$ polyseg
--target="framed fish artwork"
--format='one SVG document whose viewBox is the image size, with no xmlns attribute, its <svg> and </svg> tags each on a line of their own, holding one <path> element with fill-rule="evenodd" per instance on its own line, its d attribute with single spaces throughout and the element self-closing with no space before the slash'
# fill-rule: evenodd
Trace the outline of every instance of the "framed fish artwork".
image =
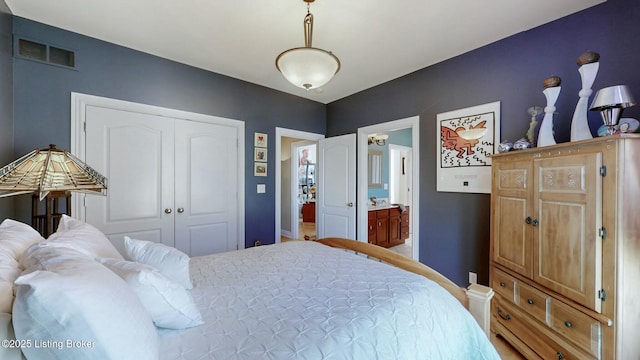
<svg viewBox="0 0 640 360">
<path fill-rule="evenodd" d="M 500 110 L 501 102 L 495 102 L 437 114 L 437 191 L 448 192 L 491 193 L 491 155 L 497 152 L 500 136 Z"/>
</svg>

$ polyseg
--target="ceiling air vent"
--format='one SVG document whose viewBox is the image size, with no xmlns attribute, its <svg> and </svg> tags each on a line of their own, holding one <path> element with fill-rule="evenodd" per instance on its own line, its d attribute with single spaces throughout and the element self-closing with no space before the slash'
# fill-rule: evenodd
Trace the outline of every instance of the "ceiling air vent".
<svg viewBox="0 0 640 360">
<path fill-rule="evenodd" d="M 20 38 L 17 42 L 17 53 L 19 57 L 40 62 L 48 63 L 69 68 L 75 68 L 75 52 L 48 45 Z"/>
</svg>

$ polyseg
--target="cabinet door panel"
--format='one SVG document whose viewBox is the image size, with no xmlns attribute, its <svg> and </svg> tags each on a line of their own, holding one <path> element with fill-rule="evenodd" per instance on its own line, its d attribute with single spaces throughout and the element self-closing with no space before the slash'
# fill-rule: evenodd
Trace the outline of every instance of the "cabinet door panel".
<svg viewBox="0 0 640 360">
<path fill-rule="evenodd" d="M 602 244 L 598 231 L 602 224 L 602 182 L 599 170 L 602 164 L 602 153 L 589 153 L 585 154 L 535 160 L 536 171 L 534 200 L 536 205 L 539 223 L 534 234 L 534 280 L 598 312 L 601 310 L 601 303 L 597 298 L 597 291 L 601 288 L 602 254 Z"/>
<path fill-rule="evenodd" d="M 493 238 L 492 257 L 493 261 L 530 278 L 533 276 L 532 255 L 531 227 L 527 222 L 527 218 L 531 218 L 532 213 L 530 197 L 531 181 L 531 163 L 527 161 L 508 163 L 494 162 L 493 183 L 495 196 L 492 197 L 493 206 L 492 227 Z"/>
</svg>

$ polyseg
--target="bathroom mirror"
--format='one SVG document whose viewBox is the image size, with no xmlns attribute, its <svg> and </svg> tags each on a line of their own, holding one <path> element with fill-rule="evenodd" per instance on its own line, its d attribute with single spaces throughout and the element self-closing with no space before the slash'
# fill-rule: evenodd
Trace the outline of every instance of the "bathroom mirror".
<svg viewBox="0 0 640 360">
<path fill-rule="evenodd" d="M 376 150 L 368 150 L 368 186 L 371 188 L 382 188 L 382 151 Z"/>
</svg>

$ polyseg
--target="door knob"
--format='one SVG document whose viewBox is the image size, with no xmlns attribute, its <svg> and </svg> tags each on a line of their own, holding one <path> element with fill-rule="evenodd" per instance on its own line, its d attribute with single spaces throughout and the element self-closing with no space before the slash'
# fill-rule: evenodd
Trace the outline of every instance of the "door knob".
<svg viewBox="0 0 640 360">
<path fill-rule="evenodd" d="M 183 213 L 184 212 L 184 208 L 178 208 L 177 211 L 179 213 Z"/>
<path fill-rule="evenodd" d="M 171 208 L 167 208 L 163 211 L 167 214 L 171 214 L 172 213 L 172 209 Z"/>
</svg>

